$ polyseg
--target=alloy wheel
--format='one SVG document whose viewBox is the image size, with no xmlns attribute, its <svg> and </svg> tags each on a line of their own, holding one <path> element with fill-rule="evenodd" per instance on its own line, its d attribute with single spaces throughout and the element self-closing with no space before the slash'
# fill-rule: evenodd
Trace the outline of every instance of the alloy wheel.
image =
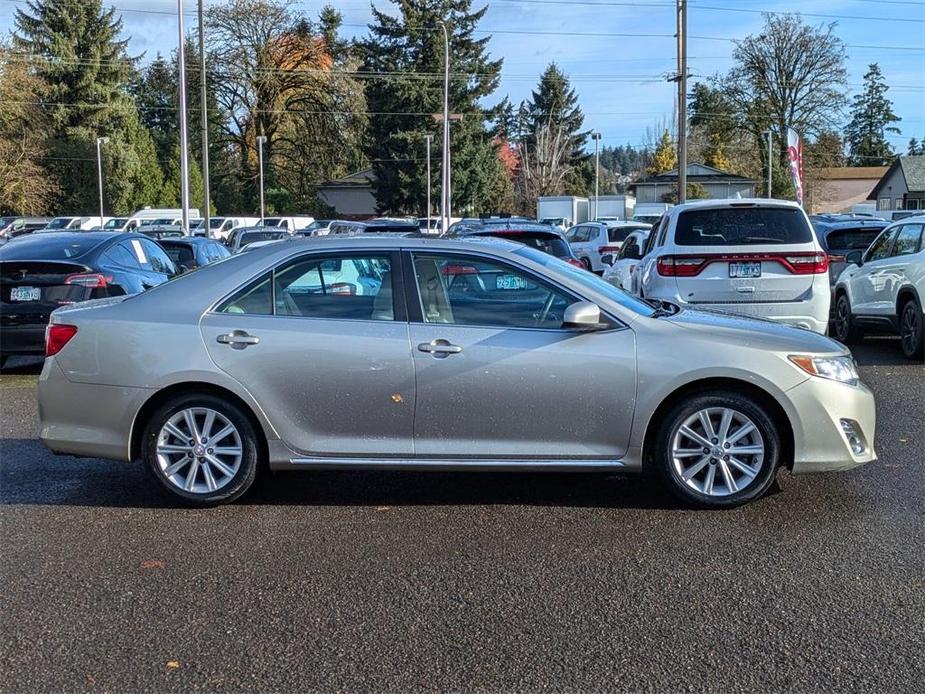
<svg viewBox="0 0 925 694">
<path fill-rule="evenodd" d="M 765 445 L 760 432 L 753 421 L 743 413 L 728 407 L 713 407 L 703 409 L 686 418 L 676 429 L 671 438 L 671 457 L 673 470 L 683 483 L 697 492 L 714 497 L 730 496 L 746 488 L 760 474 L 765 458 Z"/>
<path fill-rule="evenodd" d="M 919 328 L 919 318 L 917 308 L 914 303 L 909 302 L 902 313 L 900 329 L 901 344 L 904 354 L 911 355 L 915 353 Z"/>
<path fill-rule="evenodd" d="M 176 412 L 164 423 L 158 435 L 156 450 L 158 466 L 166 479 L 174 486 L 189 493 L 204 494 L 213 492 L 226 486 L 235 476 L 240 468 L 243 457 L 243 446 L 240 434 L 234 424 L 223 414 L 213 409 L 204 407 L 191 407 Z"/>
</svg>

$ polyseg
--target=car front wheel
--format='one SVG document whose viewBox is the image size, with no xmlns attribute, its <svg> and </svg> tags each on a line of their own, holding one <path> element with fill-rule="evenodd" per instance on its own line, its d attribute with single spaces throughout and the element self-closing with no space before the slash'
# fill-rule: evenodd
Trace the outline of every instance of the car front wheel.
<svg viewBox="0 0 925 694">
<path fill-rule="evenodd" d="M 717 391 L 690 396 L 674 406 L 664 419 L 657 436 L 655 458 L 656 467 L 670 490 L 688 504 L 708 508 L 723 508 L 737 506 L 761 497 L 774 481 L 780 457 L 780 437 L 774 422 L 762 406 L 750 398 L 730 391 Z"/>
<path fill-rule="evenodd" d="M 156 410 L 147 423 L 143 434 L 142 447 L 143 458 L 151 473 L 168 492 L 188 505 L 210 506 L 233 501 L 245 493 L 254 481 L 258 465 L 259 451 L 255 429 L 249 418 L 234 404 L 212 395 L 189 394 L 172 399 Z"/>
<path fill-rule="evenodd" d="M 922 311 L 915 299 L 909 299 L 904 305 L 900 314 L 900 329 L 901 347 L 905 356 L 912 359 L 922 359 L 925 354 L 925 328 Z"/>
<path fill-rule="evenodd" d="M 836 301 L 834 324 L 834 337 L 844 344 L 849 344 L 857 342 L 864 336 L 854 323 L 851 311 L 851 305 L 847 295 L 843 293 L 839 295 Z"/>
</svg>

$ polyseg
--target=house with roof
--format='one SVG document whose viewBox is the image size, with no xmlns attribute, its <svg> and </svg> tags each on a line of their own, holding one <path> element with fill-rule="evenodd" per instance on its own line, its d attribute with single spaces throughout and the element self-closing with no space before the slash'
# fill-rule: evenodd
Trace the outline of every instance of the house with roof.
<svg viewBox="0 0 925 694">
<path fill-rule="evenodd" d="M 809 168 L 806 173 L 807 182 L 805 206 L 808 212 L 817 214 L 851 212 L 856 204 L 865 203 L 872 189 L 888 170 L 888 166 L 846 167 Z"/>
<path fill-rule="evenodd" d="M 746 198 L 755 197 L 757 186 L 756 180 L 729 173 L 701 163 L 690 163 L 687 167 L 687 184 L 696 183 L 703 185 L 712 199 Z M 677 187 L 678 177 L 678 169 L 644 177 L 630 184 L 627 189 L 635 194 L 637 204 L 646 203 L 663 202 L 663 197 L 671 192 Z"/>
<path fill-rule="evenodd" d="M 377 203 L 374 192 L 374 183 L 376 178 L 372 168 L 368 168 L 324 183 L 317 187 L 317 195 L 320 200 L 334 209 L 338 219 L 367 219 L 377 215 Z"/>
<path fill-rule="evenodd" d="M 925 210 L 925 155 L 904 155 L 896 158 L 868 196 L 866 199 L 876 201 L 877 211 L 902 210 Z"/>
</svg>

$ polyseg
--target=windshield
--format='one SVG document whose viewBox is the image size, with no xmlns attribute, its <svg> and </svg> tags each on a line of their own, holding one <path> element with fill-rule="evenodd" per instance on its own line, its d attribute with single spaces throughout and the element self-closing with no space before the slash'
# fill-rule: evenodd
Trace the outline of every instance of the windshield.
<svg viewBox="0 0 925 694">
<path fill-rule="evenodd" d="M 214 217 L 209 219 L 209 225 L 210 229 L 219 229 L 226 219 L 221 217 L 217 218 Z"/>
<path fill-rule="evenodd" d="M 51 220 L 45 228 L 52 229 L 65 229 L 71 222 L 73 218 L 69 217 L 58 217 Z"/>
<path fill-rule="evenodd" d="M 582 288 L 586 288 L 603 295 L 610 300 L 619 305 L 640 315 L 651 317 L 656 313 L 653 307 L 619 289 L 592 273 L 572 265 L 555 257 L 532 248 L 528 247 L 519 249 L 515 253 L 539 264 L 553 268 L 569 277 L 570 281 Z"/>
<path fill-rule="evenodd" d="M 121 229 L 128 222 L 128 218 L 114 218 L 109 220 L 103 225 L 103 229 L 107 230 L 114 229 Z"/>
</svg>

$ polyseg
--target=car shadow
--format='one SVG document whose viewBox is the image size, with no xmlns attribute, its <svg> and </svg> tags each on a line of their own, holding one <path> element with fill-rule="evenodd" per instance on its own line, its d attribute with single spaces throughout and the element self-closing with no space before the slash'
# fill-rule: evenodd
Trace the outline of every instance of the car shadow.
<svg viewBox="0 0 925 694">
<path fill-rule="evenodd" d="M 12 356 L 9 360 L 0 370 L 0 374 L 7 375 L 37 375 L 41 372 L 43 365 L 43 357 L 20 357 Z"/>
<path fill-rule="evenodd" d="M 859 366 L 914 366 L 916 361 L 908 358 L 903 354 L 899 337 L 884 335 L 865 337 L 861 342 L 848 346 Z"/>
<path fill-rule="evenodd" d="M 234 503 L 234 507 L 275 506 L 477 506 L 510 505 L 564 507 L 687 510 L 655 480 L 642 476 L 596 472 L 526 472 L 312 471 L 263 472 L 246 496 Z M 184 507 L 159 488 L 142 464 L 52 455 L 36 439 L 1 439 L 0 444 L 0 506 L 21 506 L 26 505 L 127 508 L 180 508 Z"/>
</svg>

